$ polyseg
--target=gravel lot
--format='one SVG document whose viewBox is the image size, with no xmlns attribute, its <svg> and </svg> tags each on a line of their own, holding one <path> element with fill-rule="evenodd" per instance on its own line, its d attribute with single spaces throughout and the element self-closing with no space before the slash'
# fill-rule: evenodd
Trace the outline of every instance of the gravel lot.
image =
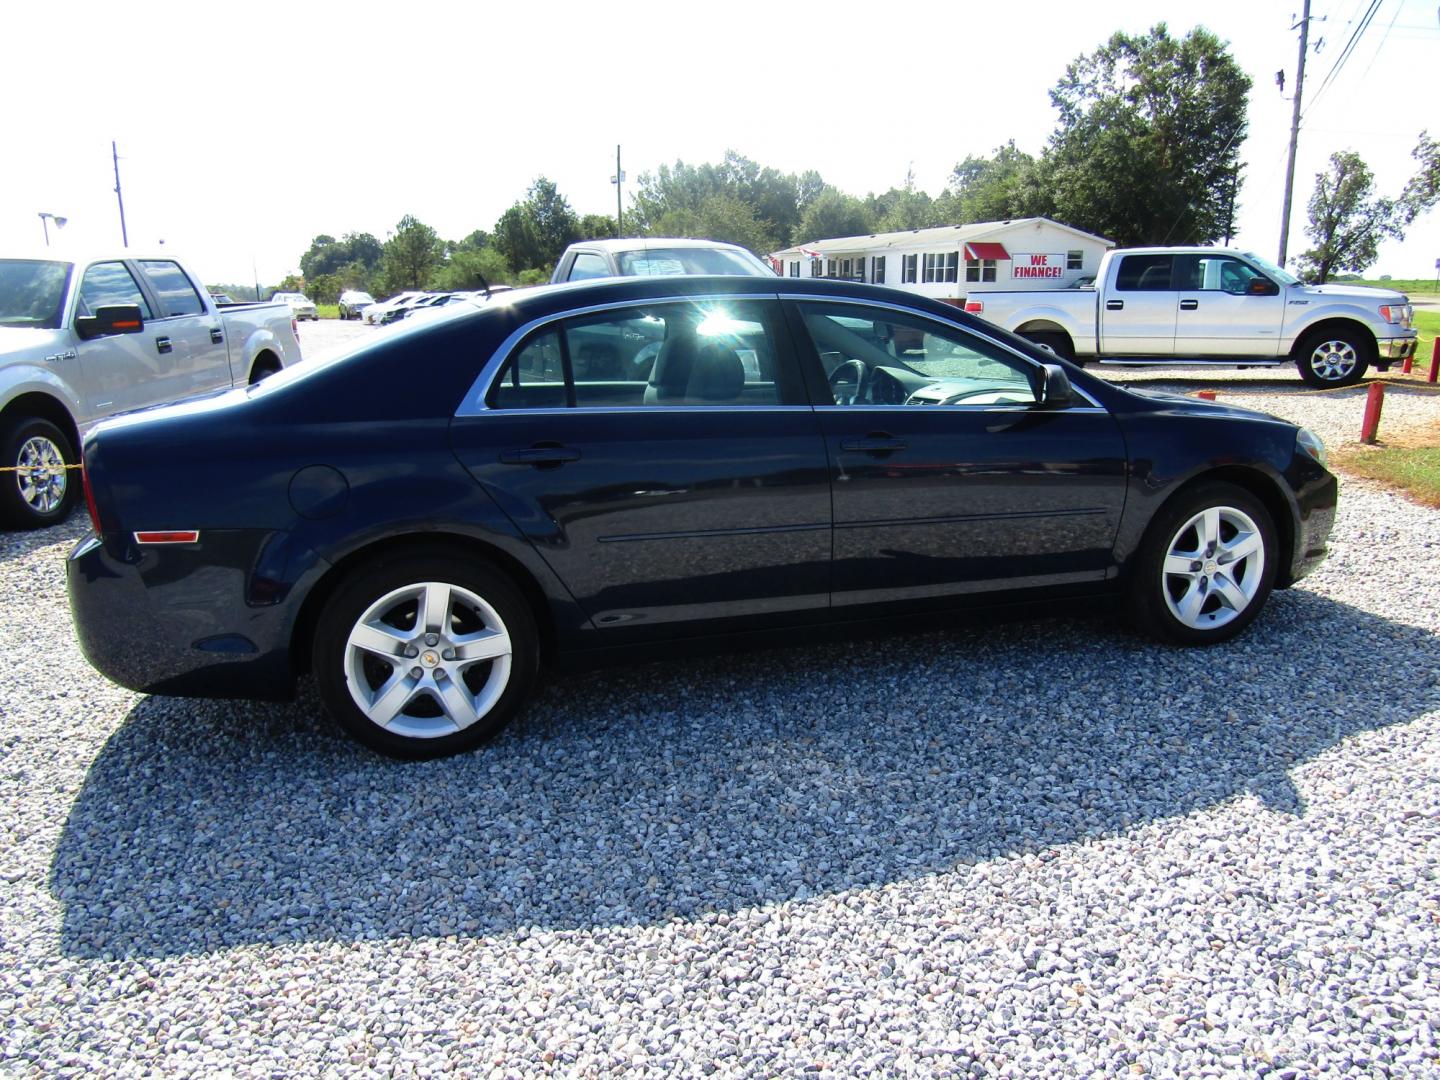
<svg viewBox="0 0 1440 1080">
<path fill-rule="evenodd" d="M 463 1075 L 1137 1075 L 1414 1076 L 1440 1073 L 1440 670 L 1435 661 L 1440 620 L 1440 513 L 1346 479 L 1331 560 L 1302 586 L 1281 594 L 1241 640 L 1206 652 L 1161 649 L 1105 621 L 1060 619 L 636 667 L 553 679 L 519 727 L 480 754 L 417 766 L 379 760 L 346 742 L 309 699 L 284 707 L 142 698 L 104 683 L 78 655 L 63 593 L 63 558 L 82 521 L 36 535 L 0 534 L 0 648 L 11 672 L 0 686 L 0 1069 L 18 1074 Z M 1259 406 L 1313 425 L 1333 441 L 1357 432 L 1364 390 L 1304 395 L 1291 373 L 1124 376 Z M 1382 431 L 1436 419 L 1440 398 L 1393 392 Z M 311 353 L 344 328 L 324 323 L 301 330 Z"/>
</svg>

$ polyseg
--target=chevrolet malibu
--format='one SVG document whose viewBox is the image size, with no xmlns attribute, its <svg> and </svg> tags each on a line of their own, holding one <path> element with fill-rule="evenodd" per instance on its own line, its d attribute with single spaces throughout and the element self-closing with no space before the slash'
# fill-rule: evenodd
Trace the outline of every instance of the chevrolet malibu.
<svg viewBox="0 0 1440 1080">
<path fill-rule="evenodd" d="M 1038 600 L 1122 605 L 1139 628 L 1168 643 L 1201 645 L 1229 639 L 1256 618 L 1272 589 L 1289 587 L 1323 559 L 1338 494 L 1318 437 L 1261 413 L 1116 388 L 999 329 L 937 302 L 873 286 L 815 280 L 694 277 L 616 280 L 522 290 L 452 310 L 243 390 L 103 422 L 84 444 L 86 492 L 94 529 L 68 557 L 69 592 L 79 637 L 91 664 L 124 687 L 158 694 L 285 699 L 308 672 L 328 710 L 353 737 L 384 754 L 417 759 L 467 750 L 494 736 L 522 705 L 546 664 L 584 654 L 614 655 L 686 638 Z"/>
</svg>

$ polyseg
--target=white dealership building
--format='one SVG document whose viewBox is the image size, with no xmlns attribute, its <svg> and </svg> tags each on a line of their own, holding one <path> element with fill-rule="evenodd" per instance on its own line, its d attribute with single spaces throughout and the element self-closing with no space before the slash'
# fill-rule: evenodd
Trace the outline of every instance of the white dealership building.
<svg viewBox="0 0 1440 1080">
<path fill-rule="evenodd" d="M 819 240 L 772 253 L 770 259 L 777 272 L 787 277 L 826 277 L 882 284 L 960 305 L 969 294 L 995 290 L 1068 288 L 1096 275 L 1101 256 L 1114 242 L 1045 218 L 1025 218 Z"/>
</svg>

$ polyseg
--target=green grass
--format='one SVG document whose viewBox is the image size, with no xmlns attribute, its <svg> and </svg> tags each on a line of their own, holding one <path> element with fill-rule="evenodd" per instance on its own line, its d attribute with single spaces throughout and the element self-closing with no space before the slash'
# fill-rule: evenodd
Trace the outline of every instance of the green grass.
<svg viewBox="0 0 1440 1080">
<path fill-rule="evenodd" d="M 1440 447 L 1381 447 L 1347 450 L 1339 463 L 1347 472 L 1388 484 L 1404 491 L 1417 500 L 1431 506 L 1440 507 Z"/>
<path fill-rule="evenodd" d="M 1440 293 L 1440 289 L 1435 278 L 1379 280 L 1365 279 L 1350 281 L 1334 281 L 1333 284 L 1346 285 L 1356 285 L 1387 289 L 1401 292 L 1413 297 L 1416 294 L 1435 296 Z"/>
<path fill-rule="evenodd" d="M 1435 340 L 1440 333 L 1440 310 L 1428 309 L 1415 309 L 1414 324 L 1419 336 L 1415 362 L 1416 366 L 1429 365 Z"/>
<path fill-rule="evenodd" d="M 323 319 L 339 319 L 339 311 L 338 304 L 330 304 L 320 303 L 316 305 L 318 316 Z"/>
</svg>

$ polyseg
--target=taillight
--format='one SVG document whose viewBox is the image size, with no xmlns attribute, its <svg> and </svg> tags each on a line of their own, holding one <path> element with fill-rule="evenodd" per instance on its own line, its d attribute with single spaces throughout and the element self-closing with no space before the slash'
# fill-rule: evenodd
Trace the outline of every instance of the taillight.
<svg viewBox="0 0 1440 1080">
<path fill-rule="evenodd" d="M 98 509 L 94 497 L 92 486 L 88 477 L 88 471 L 82 466 L 81 473 L 82 485 L 88 513 L 92 524 L 92 529 L 98 537 L 101 533 L 101 527 Z"/>
<path fill-rule="evenodd" d="M 977 314 L 982 313 L 984 309 L 984 305 L 982 301 L 976 300 L 967 300 L 964 306 L 964 311 L 968 313 Z"/>
<path fill-rule="evenodd" d="M 298 340 L 298 322 L 296 318 L 292 315 L 292 331 Z"/>
</svg>

